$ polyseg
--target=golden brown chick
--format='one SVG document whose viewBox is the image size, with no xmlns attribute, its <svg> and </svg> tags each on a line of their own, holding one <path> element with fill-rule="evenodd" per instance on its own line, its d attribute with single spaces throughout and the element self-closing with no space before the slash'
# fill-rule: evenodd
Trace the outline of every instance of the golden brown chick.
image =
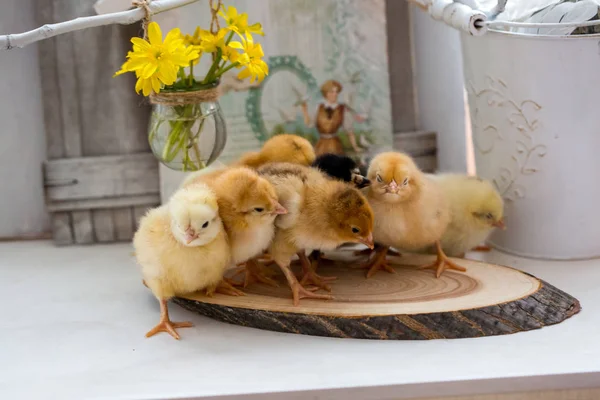
<svg viewBox="0 0 600 400">
<path fill-rule="evenodd" d="M 218 201 L 220 215 L 229 238 L 233 263 L 238 264 L 247 263 L 245 286 L 254 279 L 267 284 L 276 285 L 274 281 L 267 276 L 253 259 L 261 254 L 270 244 L 275 232 L 274 222 L 277 215 L 286 214 L 286 209 L 279 203 L 277 193 L 269 181 L 260 176 L 252 169 L 245 167 L 230 167 L 202 175 L 197 175 L 193 182 L 205 182 L 216 194 Z"/>
<path fill-rule="evenodd" d="M 230 261 L 230 254 L 227 237 L 219 217 L 216 196 L 206 185 L 198 184 L 177 191 L 167 204 L 149 211 L 142 219 L 133 240 L 137 260 L 145 283 L 160 302 L 161 316 L 159 324 L 145 335 L 149 337 L 159 332 L 169 332 L 176 340 L 180 338 L 175 328 L 189 327 L 193 325 L 189 322 L 176 323 L 169 320 L 167 301 L 174 296 L 205 289 L 210 293 L 214 292 L 222 281 L 224 272 Z"/>
<path fill-rule="evenodd" d="M 451 262 L 440 247 L 440 240 L 450 221 L 449 205 L 443 190 L 439 184 L 425 175 L 408 155 L 396 152 L 385 152 L 376 156 L 369 165 L 368 178 L 372 183 L 365 191 L 375 216 L 374 240 L 379 245 L 373 262 L 367 265 L 369 269 L 367 277 L 371 276 L 382 267 L 391 272 L 395 271 L 385 263 L 387 252 L 390 246 L 404 251 L 417 251 L 431 245 L 436 245 L 437 262 L 420 268 L 435 268 L 438 278 L 445 269 L 467 270 Z"/>
<path fill-rule="evenodd" d="M 258 168 L 264 164 L 276 162 L 287 162 L 307 166 L 313 163 L 316 157 L 313 147 L 309 141 L 299 136 L 291 134 L 280 134 L 272 137 L 265 142 L 259 152 L 250 152 L 243 155 L 236 165 L 242 165 L 254 168 Z"/>
<path fill-rule="evenodd" d="M 309 264 L 305 254 L 305 250 L 332 250 L 346 242 L 361 243 L 373 248 L 373 213 L 366 199 L 358 190 L 343 182 L 331 179 L 316 169 L 288 163 L 268 164 L 257 171 L 275 187 L 279 200 L 288 211 L 286 215 L 279 215 L 275 221 L 276 231 L 275 236 L 269 250 L 272 258 L 285 274 L 292 292 L 294 305 L 298 305 L 301 298 L 314 298 L 327 299 L 332 297 L 313 293 L 303 288 L 289 268 L 291 260 L 296 253 L 301 259 L 306 279 L 320 286 L 329 279 L 317 276 Z"/>
<path fill-rule="evenodd" d="M 502 198 L 491 182 L 476 177 L 458 174 L 441 174 L 439 175 L 431 175 L 430 178 L 437 182 L 445 193 L 450 205 L 450 222 L 441 239 L 441 245 L 443 250 L 448 256 L 461 257 L 468 251 L 485 241 L 494 228 L 504 228 L 503 213 L 503 202 Z"/>
</svg>

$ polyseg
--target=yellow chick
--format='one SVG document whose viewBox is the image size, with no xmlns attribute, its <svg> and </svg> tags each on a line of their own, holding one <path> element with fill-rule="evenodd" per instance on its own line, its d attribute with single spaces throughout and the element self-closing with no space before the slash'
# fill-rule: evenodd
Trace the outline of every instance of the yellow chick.
<svg viewBox="0 0 600 400">
<path fill-rule="evenodd" d="M 265 142 L 259 152 L 250 152 L 243 155 L 236 165 L 244 165 L 253 168 L 258 168 L 265 164 L 275 162 L 286 162 L 308 166 L 314 162 L 316 157 L 313 147 L 309 141 L 299 136 L 291 134 L 280 134 L 272 137 Z"/>
<path fill-rule="evenodd" d="M 272 285 L 277 285 L 275 281 L 269 278 L 267 271 L 255 262 L 254 258 L 260 255 L 267 249 L 273 238 L 275 230 L 274 222 L 276 217 L 287 212 L 285 208 L 279 203 L 277 194 L 273 186 L 265 179 L 259 176 L 256 171 L 246 167 L 232 167 L 202 175 L 197 175 L 195 180 L 186 183 L 204 182 L 215 192 L 218 200 L 219 212 L 230 241 L 232 261 L 237 265 L 246 263 L 246 278 L 244 283 L 245 287 L 253 280 Z"/>
<path fill-rule="evenodd" d="M 438 183 L 444 192 L 450 204 L 450 222 L 441 239 L 442 250 L 449 256 L 456 257 L 464 257 L 465 253 L 485 241 L 494 228 L 504 229 L 503 212 L 503 202 L 502 198 L 491 182 L 476 177 L 457 174 L 441 174 L 439 175 L 429 175 L 430 178 Z"/>
<path fill-rule="evenodd" d="M 160 322 L 146 334 L 147 338 L 159 332 L 167 332 L 176 339 L 180 338 L 175 328 L 192 327 L 191 322 L 172 322 L 169 318 L 167 302 L 172 297 L 205 289 L 210 295 L 220 286 L 225 269 L 231 260 L 228 242 L 219 214 L 216 196 L 206 185 L 196 184 L 180 190 L 173 195 L 167 204 L 149 211 L 140 221 L 139 227 L 133 239 L 137 261 L 140 266 L 144 281 L 159 301 L 161 313 Z"/>
<path fill-rule="evenodd" d="M 466 269 L 450 261 L 441 248 L 440 241 L 450 221 L 450 212 L 449 205 L 441 186 L 435 181 L 425 175 L 408 155 L 396 152 L 387 152 L 377 155 L 371 162 L 368 172 L 368 178 L 372 184 L 364 190 L 375 215 L 374 240 L 378 244 L 374 260 L 364 267 L 369 269 L 367 277 L 371 276 L 383 267 L 389 272 L 395 272 L 386 262 L 386 256 L 390 246 L 405 251 L 417 251 L 434 244 L 438 255 L 435 263 L 419 267 L 423 269 L 436 269 L 436 276 L 440 277 L 445 269 L 453 269 L 466 272 Z"/>
<path fill-rule="evenodd" d="M 366 199 L 358 190 L 343 182 L 331 179 L 316 169 L 288 163 L 272 163 L 258 169 L 259 174 L 264 177 L 274 186 L 280 202 L 288 210 L 288 214 L 278 216 L 275 222 L 276 230 L 275 236 L 269 250 L 269 254 L 285 275 L 292 292 L 294 305 L 298 305 L 301 298 L 331 299 L 331 296 L 314 293 L 305 289 L 290 270 L 291 259 L 297 254 L 302 262 L 304 273 L 303 281 L 309 281 L 324 288 L 325 282 L 334 278 L 318 276 L 312 269 L 305 252 L 307 250 L 333 250 L 345 242 L 361 243 L 373 248 L 373 213 Z"/>
</svg>

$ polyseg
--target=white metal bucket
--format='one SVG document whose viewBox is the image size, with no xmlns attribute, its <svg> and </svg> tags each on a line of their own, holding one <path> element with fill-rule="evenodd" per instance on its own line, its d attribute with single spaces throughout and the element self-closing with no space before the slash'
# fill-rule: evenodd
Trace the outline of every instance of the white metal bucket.
<svg viewBox="0 0 600 400">
<path fill-rule="evenodd" d="M 472 124 L 477 174 L 494 182 L 506 201 L 505 209 L 507 230 L 494 232 L 489 241 L 494 247 L 507 252 L 528 257 L 551 259 L 580 259 L 600 257 L 600 35 L 578 36 L 537 36 L 491 31 L 479 37 L 462 34 L 465 82 L 467 88 Z"/>
</svg>

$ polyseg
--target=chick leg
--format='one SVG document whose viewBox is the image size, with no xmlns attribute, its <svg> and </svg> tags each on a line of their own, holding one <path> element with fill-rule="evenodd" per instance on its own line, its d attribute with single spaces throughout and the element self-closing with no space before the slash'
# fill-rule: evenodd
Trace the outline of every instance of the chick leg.
<svg viewBox="0 0 600 400">
<path fill-rule="evenodd" d="M 467 269 L 463 267 L 456 264 L 449 259 L 443 251 L 439 241 L 437 241 L 436 244 L 437 258 L 436 262 L 418 267 L 418 269 L 436 269 L 436 278 L 439 278 L 446 269 L 450 269 L 465 272 Z"/>
<path fill-rule="evenodd" d="M 331 295 L 317 294 L 310 291 L 306 289 L 300 284 L 288 265 L 278 264 L 285 276 L 292 291 L 293 298 L 293 302 L 294 306 L 298 306 L 300 299 L 304 298 L 327 299 L 332 299 L 333 297 Z"/>
<path fill-rule="evenodd" d="M 246 262 L 244 267 L 234 274 L 234 277 L 243 272 L 245 275 L 243 283 L 235 285 L 242 286 L 245 288 L 252 283 L 257 282 L 263 283 L 271 286 L 278 287 L 278 283 L 272 279 L 269 275 L 273 276 L 274 272 L 265 266 L 258 263 L 256 259 L 251 259 Z"/>
<path fill-rule="evenodd" d="M 167 299 L 159 299 L 160 305 L 161 314 L 159 323 L 145 335 L 147 338 L 152 336 L 160 332 L 165 332 L 169 333 L 172 337 L 178 340 L 181 338 L 175 329 L 178 328 L 192 327 L 193 325 L 190 321 L 180 322 L 174 322 L 170 321 L 168 312 Z"/>
<path fill-rule="evenodd" d="M 360 268 L 367 269 L 368 267 L 369 270 L 366 275 L 366 278 L 370 278 L 377 272 L 381 269 L 385 269 L 388 273 L 397 273 L 387 262 L 386 257 L 389 251 L 389 247 L 385 246 L 377 246 L 375 250 L 375 256 L 373 261 L 359 267 Z"/>
<path fill-rule="evenodd" d="M 300 281 L 301 285 L 309 284 L 313 284 L 319 287 L 328 291 L 331 291 L 331 287 L 326 283 L 337 279 L 337 277 L 329 277 L 321 276 L 316 273 L 316 268 L 318 264 L 318 260 L 313 260 L 312 263 L 303 251 L 298 252 L 298 256 L 300 260 L 304 274 Z"/>
</svg>

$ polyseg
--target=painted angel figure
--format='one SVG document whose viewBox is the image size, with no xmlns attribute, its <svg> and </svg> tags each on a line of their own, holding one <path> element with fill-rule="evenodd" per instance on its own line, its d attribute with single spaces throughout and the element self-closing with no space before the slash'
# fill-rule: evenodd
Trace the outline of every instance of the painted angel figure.
<svg viewBox="0 0 600 400">
<path fill-rule="evenodd" d="M 327 80 L 321 87 L 321 92 L 323 99 L 317 106 L 314 114 L 315 116 L 314 121 L 311 120 L 306 101 L 302 102 L 302 110 L 304 117 L 304 122 L 306 126 L 316 126 L 319 136 L 319 138 L 315 146 L 315 151 L 317 155 L 328 153 L 340 154 L 344 154 L 342 143 L 338 135 L 340 128 L 344 127 L 352 147 L 356 153 L 360 153 L 362 150 L 357 144 L 352 125 L 354 121 L 362 122 L 366 119 L 355 112 L 352 108 L 345 104 L 337 102 L 339 95 L 342 90 L 342 86 L 338 81 L 332 80 Z"/>
</svg>

